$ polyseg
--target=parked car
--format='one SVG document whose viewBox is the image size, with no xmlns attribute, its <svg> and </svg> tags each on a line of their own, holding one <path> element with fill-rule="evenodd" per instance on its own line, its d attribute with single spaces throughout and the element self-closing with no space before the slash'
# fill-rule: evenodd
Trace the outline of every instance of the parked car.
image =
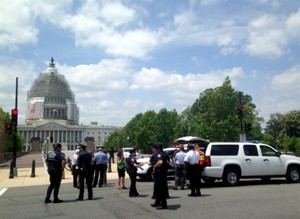
<svg viewBox="0 0 300 219">
<path fill-rule="evenodd" d="M 135 148 L 129 147 L 124 147 L 126 148 L 122 148 L 124 157 L 125 157 L 125 159 L 129 157 L 130 154 L 129 151 Z M 138 153 L 135 154 L 138 155 Z"/>
<path fill-rule="evenodd" d="M 205 154 L 206 158 L 206 166 L 202 172 L 203 180 L 211 183 L 220 178 L 227 186 L 236 186 L 239 182 L 240 178 L 260 178 L 264 180 L 269 180 L 274 177 L 285 177 L 288 182 L 293 183 L 298 183 L 300 180 L 300 158 L 298 157 L 282 154 L 271 146 L 265 144 L 243 143 L 238 143 L 234 142 L 228 143 L 219 143 L 211 142 L 207 147 Z"/>
<path fill-rule="evenodd" d="M 136 161 L 139 163 L 144 163 L 142 166 L 143 170 L 139 169 L 137 171 L 137 176 L 143 180 L 148 180 L 152 179 L 152 173 L 153 169 L 151 164 L 147 163 L 150 161 L 150 157 L 146 157 L 148 158 L 141 158 Z M 170 158 L 168 171 L 167 173 L 167 177 L 174 177 L 175 175 L 175 166 L 172 158 L 171 160 Z M 166 154 L 170 156 L 176 149 L 177 148 L 166 148 L 162 150 L 167 153 Z"/>
</svg>

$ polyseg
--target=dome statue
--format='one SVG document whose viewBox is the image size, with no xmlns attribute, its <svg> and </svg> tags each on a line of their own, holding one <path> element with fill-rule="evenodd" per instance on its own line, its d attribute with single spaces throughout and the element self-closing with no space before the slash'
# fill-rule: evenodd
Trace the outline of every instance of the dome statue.
<svg viewBox="0 0 300 219">
<path fill-rule="evenodd" d="M 70 87 L 67 81 L 63 75 L 59 74 L 55 66 L 54 60 L 52 57 L 48 68 L 42 73 L 40 73 L 38 77 L 34 82 L 27 94 L 26 123 L 31 123 L 37 120 L 45 119 L 66 120 L 66 123 L 72 125 L 78 125 L 78 108 L 75 101 L 75 96 Z"/>
</svg>

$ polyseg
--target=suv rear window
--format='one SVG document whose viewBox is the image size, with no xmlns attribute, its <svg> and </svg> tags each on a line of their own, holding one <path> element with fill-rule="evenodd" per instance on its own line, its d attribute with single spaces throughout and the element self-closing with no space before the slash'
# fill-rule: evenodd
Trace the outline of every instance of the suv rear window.
<svg viewBox="0 0 300 219">
<path fill-rule="evenodd" d="M 240 145 L 230 145 L 224 144 L 226 145 L 212 145 L 211 150 L 211 155 L 218 156 L 236 156 L 238 154 L 239 146 Z"/>
</svg>

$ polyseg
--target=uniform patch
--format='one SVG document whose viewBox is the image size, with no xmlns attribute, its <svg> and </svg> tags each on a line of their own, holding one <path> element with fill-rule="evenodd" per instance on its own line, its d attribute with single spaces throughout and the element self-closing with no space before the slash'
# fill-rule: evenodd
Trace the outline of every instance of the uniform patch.
<svg viewBox="0 0 300 219">
<path fill-rule="evenodd" d="M 133 157 L 131 160 L 132 161 L 134 161 Z"/>
<path fill-rule="evenodd" d="M 158 154 L 158 157 L 161 157 L 161 154 Z"/>
</svg>

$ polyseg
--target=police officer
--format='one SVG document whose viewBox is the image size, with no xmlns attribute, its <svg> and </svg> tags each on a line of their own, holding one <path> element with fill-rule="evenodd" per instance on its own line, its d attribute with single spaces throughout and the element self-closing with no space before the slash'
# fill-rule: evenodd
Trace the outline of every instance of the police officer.
<svg viewBox="0 0 300 219">
<path fill-rule="evenodd" d="M 93 196 L 92 185 L 92 179 L 93 169 L 91 165 L 92 159 L 92 155 L 87 151 L 86 150 L 86 145 L 80 144 L 79 143 L 79 148 L 80 152 L 77 161 L 77 165 L 79 169 L 80 184 L 79 195 L 78 199 L 75 200 L 79 201 L 83 201 L 84 191 L 84 187 L 85 181 L 87 186 L 88 192 L 88 200 L 92 200 Z"/>
<path fill-rule="evenodd" d="M 141 164 L 137 163 L 135 156 L 136 156 L 136 152 L 135 149 L 133 149 L 129 151 L 130 155 L 126 160 L 127 168 L 128 168 L 127 171 L 129 175 L 131 181 L 129 193 L 129 197 L 136 197 L 140 194 L 137 192 L 136 185 L 136 180 L 137 172 L 137 168 L 144 169 L 139 165 Z"/>
<path fill-rule="evenodd" d="M 61 182 L 62 176 L 62 172 L 65 166 L 65 158 L 61 152 L 61 147 L 63 146 L 59 143 L 55 143 L 57 144 L 53 144 L 54 151 L 48 153 L 45 161 L 48 168 L 48 172 L 50 176 L 50 184 L 47 190 L 46 198 L 45 199 L 45 203 L 49 203 L 53 201 L 49 199 L 51 195 L 53 189 L 53 194 L 54 198 L 53 203 L 59 203 L 64 201 L 62 199 L 61 201 L 58 197 L 59 190 Z"/>
<path fill-rule="evenodd" d="M 191 193 L 187 195 L 191 197 L 201 196 L 200 188 L 201 172 L 199 163 L 200 157 L 199 153 L 198 152 L 194 150 L 194 145 L 190 144 L 188 144 L 188 148 L 189 150 L 186 154 L 185 158 L 184 158 L 186 174 L 190 181 L 190 185 Z"/>
<path fill-rule="evenodd" d="M 167 176 L 166 178 L 167 170 L 167 163 L 166 158 L 162 153 L 160 149 L 160 145 L 159 143 L 155 143 L 152 147 L 153 156 L 152 157 L 153 172 L 154 184 L 154 189 L 155 203 L 151 204 L 152 207 L 157 207 L 155 208 L 159 210 L 162 209 L 167 209 L 167 200 L 166 202 L 167 196 L 167 192 L 165 187 L 167 183 Z"/>
</svg>

